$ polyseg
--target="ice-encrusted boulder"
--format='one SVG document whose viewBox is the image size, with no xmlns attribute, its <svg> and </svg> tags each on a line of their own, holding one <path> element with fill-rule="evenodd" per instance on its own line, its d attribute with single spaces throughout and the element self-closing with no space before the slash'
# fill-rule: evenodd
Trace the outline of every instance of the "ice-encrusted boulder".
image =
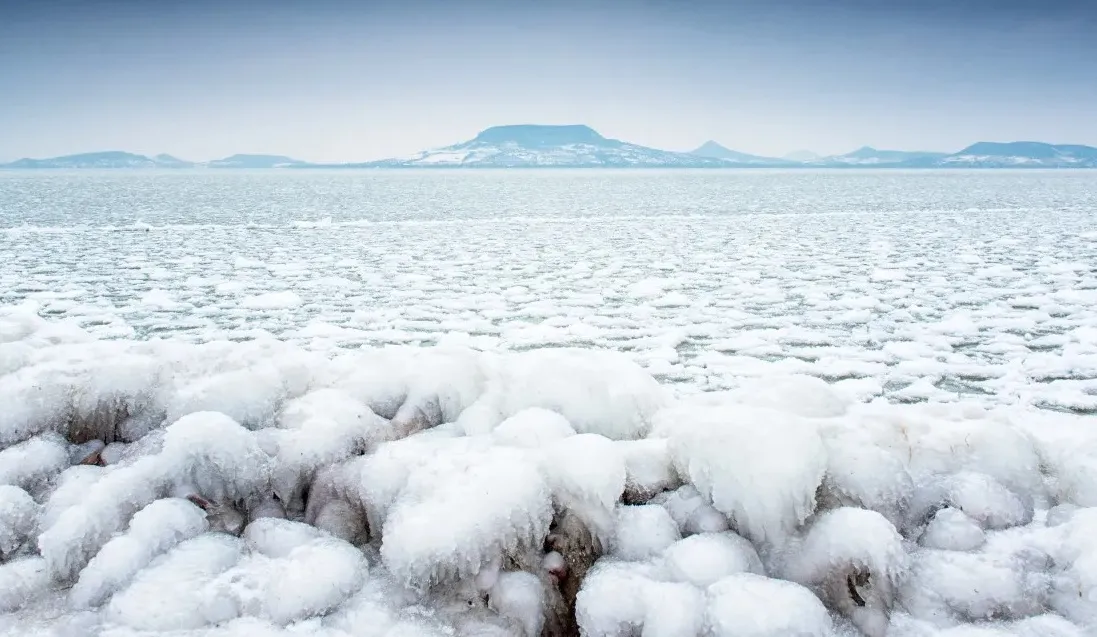
<svg viewBox="0 0 1097 637">
<path fill-rule="evenodd" d="M 677 473 L 692 484 L 703 497 L 728 518 L 732 525 L 739 533 L 755 542 L 781 542 L 814 511 L 816 492 L 823 480 L 827 459 L 826 449 L 816 429 L 801 418 L 773 410 L 726 406 L 705 408 L 694 407 L 664 410 L 656 418 L 656 435 L 667 436 Z"/>
<path fill-rule="evenodd" d="M 625 356 L 615 352 L 566 348 L 551 348 L 496 356 L 491 366 L 483 395 L 461 415 L 458 421 L 468 434 L 486 434 L 505 420 L 525 409 L 541 408 L 559 412 L 578 433 L 598 434 L 616 440 L 641 438 L 650 430 L 654 414 L 670 402 L 670 394 L 642 368 Z"/>
</svg>

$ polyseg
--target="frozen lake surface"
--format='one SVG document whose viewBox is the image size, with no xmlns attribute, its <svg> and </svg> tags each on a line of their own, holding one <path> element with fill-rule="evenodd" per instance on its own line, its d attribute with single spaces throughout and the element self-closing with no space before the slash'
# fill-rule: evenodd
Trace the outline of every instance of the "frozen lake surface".
<svg viewBox="0 0 1097 637">
<path fill-rule="evenodd" d="M 565 172 L 196 172 L 0 173 L 0 637 L 293 637 L 936 637 L 1093 637 L 1097 622 L 1097 337 L 1097 172 Z"/>
<path fill-rule="evenodd" d="M 593 346 L 622 350 L 681 393 L 735 387 L 742 378 L 794 372 L 823 377 L 851 396 L 911 402 L 967 399 L 1089 413 L 1097 409 L 1097 174 L 1081 171 L 800 171 L 204 172 L 0 172 L 0 304 L 36 301 L 43 316 L 74 320 L 98 338 L 241 340 L 270 335 L 316 350 L 387 344 L 465 343 L 483 349 L 522 349 L 553 345 Z"/>
</svg>

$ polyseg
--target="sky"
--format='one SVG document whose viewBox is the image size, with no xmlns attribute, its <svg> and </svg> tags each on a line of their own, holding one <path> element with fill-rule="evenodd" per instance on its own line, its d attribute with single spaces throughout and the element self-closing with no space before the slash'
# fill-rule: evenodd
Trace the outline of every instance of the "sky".
<svg viewBox="0 0 1097 637">
<path fill-rule="evenodd" d="M 0 0 L 0 161 L 112 149 L 205 160 L 240 153 L 284 154 L 311 161 L 361 161 L 408 154 L 469 139 L 482 129 L 501 124 L 587 124 L 605 136 L 670 150 L 689 150 L 710 139 L 739 151 L 776 156 L 802 149 L 833 155 L 867 145 L 886 149 L 954 151 L 976 141 L 1030 140 L 1097 145 L 1097 3 L 1090 0 L 632 0 L 461 0 Z"/>
</svg>

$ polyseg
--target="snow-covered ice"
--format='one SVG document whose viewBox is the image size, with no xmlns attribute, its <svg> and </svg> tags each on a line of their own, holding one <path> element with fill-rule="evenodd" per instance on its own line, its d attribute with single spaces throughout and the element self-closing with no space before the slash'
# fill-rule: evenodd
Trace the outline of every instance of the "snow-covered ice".
<svg viewBox="0 0 1097 637">
<path fill-rule="evenodd" d="M 667 175 L 599 177 L 518 173 L 514 176 L 278 176 L 320 224 L 277 208 L 252 220 L 223 218 L 217 205 L 188 217 L 169 212 L 182 179 L 202 179 L 215 200 L 276 201 L 274 176 L 0 176 L 0 204 L 31 225 L 0 230 L 0 636 L 138 635 L 511 636 L 770 636 L 1097 635 L 1097 286 L 1092 211 L 1097 205 L 1097 180 L 1086 176 L 838 175 Z M 107 214 L 78 228 L 33 208 L 31 190 L 63 203 L 80 187 L 93 210 L 134 185 L 144 179 L 143 233 L 126 232 L 137 220 Z M 345 217 L 368 196 L 411 204 L 453 201 L 453 218 Z M 602 209 L 561 218 L 552 197 Z M 725 215 L 729 193 L 761 198 Z M 514 206 L 487 218 L 474 211 L 487 200 Z M 878 208 L 887 199 L 907 201 L 909 211 Z M 668 218 L 657 207 L 700 213 Z"/>
</svg>

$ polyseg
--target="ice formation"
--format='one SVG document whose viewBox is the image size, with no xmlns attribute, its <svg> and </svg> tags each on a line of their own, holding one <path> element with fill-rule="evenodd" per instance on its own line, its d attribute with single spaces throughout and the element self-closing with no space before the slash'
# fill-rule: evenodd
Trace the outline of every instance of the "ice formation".
<svg viewBox="0 0 1097 637">
<path fill-rule="evenodd" d="M 1094 635 L 1097 611 L 1097 429 L 1083 416 L 969 405 L 861 403 L 824 381 L 790 374 L 724 391 L 678 396 L 624 356 L 606 351 L 561 348 L 499 354 L 459 346 L 364 349 L 327 357 L 264 337 L 249 342 L 101 341 L 17 307 L 0 314 L 0 635 L 234 635 L 606 637 L 779 636 Z"/>
</svg>

